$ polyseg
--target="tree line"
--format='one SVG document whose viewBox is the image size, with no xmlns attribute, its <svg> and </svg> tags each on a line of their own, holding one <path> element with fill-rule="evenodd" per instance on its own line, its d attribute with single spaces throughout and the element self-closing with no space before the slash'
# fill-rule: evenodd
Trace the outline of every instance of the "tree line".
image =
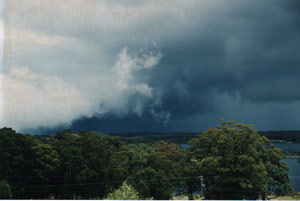
<svg viewBox="0 0 300 201">
<path fill-rule="evenodd" d="M 110 133 L 107 135 L 118 136 L 124 138 L 131 139 L 142 142 L 145 141 L 150 141 L 154 142 L 156 141 L 163 140 L 167 142 L 173 142 L 177 144 L 185 144 L 192 139 L 196 137 L 199 132 L 182 132 L 170 133 L 148 132 L 137 132 L 133 133 Z M 264 136 L 271 140 L 279 140 L 287 142 L 300 143 L 300 131 L 294 130 L 283 130 L 279 131 L 258 131 L 259 135 Z"/>
<path fill-rule="evenodd" d="M 278 196 L 291 191 L 288 174 L 288 166 L 281 160 L 285 156 L 280 149 L 274 147 L 266 137 L 261 136 L 250 126 L 222 120 L 220 125 L 199 134 L 189 141 L 189 148 L 184 148 L 177 144 L 163 141 L 155 141 L 143 142 L 92 132 L 83 132 L 75 133 L 68 130 L 60 133 L 42 137 L 40 136 L 19 134 L 10 128 L 0 128 L 0 198 L 27 199 L 102 199 L 121 186 L 124 182 L 137 191 L 141 199 L 171 199 L 174 194 L 188 194 L 192 200 L 194 192 L 202 190 L 203 196 L 207 199 L 264 199 L 271 195 Z"/>
</svg>

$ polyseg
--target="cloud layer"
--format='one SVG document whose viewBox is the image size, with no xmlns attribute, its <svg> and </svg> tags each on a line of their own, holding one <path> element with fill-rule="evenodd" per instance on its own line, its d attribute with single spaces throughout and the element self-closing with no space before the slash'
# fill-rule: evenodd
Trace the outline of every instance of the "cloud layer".
<svg viewBox="0 0 300 201">
<path fill-rule="evenodd" d="M 217 119 L 221 117 L 255 125 L 259 129 L 300 129 L 298 122 L 300 115 L 300 94 L 298 89 L 300 73 L 300 3 L 296 0 L 285 1 L 281 0 L 249 0 L 241 2 L 230 0 L 218 1 L 214 0 L 158 1 L 114 1 L 74 0 L 70 1 L 48 0 L 43 1 L 31 0 L 21 3 L 15 0 L 6 0 L 4 6 L 4 15 L 5 29 L 2 88 L 4 89 L 4 117 L 2 125 L 8 125 L 20 130 L 44 127 L 54 128 L 63 125 L 79 130 L 84 129 L 107 132 L 134 131 L 198 131 L 217 124 Z"/>
<path fill-rule="evenodd" d="M 133 113 L 141 117 L 145 109 L 145 105 L 152 103 L 152 108 L 146 108 L 154 111 L 158 97 L 154 97 L 155 90 L 146 83 L 138 81 L 135 77 L 136 72 L 144 70 L 148 70 L 157 65 L 161 57 L 161 53 L 158 51 L 147 54 L 142 51 L 130 53 L 128 48 L 123 48 L 117 56 L 115 60 L 115 65 L 111 68 L 106 68 L 106 70 L 96 76 L 91 75 L 82 77 L 83 82 L 77 84 L 81 86 L 72 85 L 66 82 L 62 78 L 55 76 L 47 76 L 31 72 L 27 67 L 12 67 L 8 73 L 2 75 L 2 95 L 4 98 L 3 121 L 1 122 L 2 126 L 7 126 L 12 127 L 18 130 L 31 128 L 36 130 L 40 127 L 45 127 L 70 126 L 73 120 L 82 117 L 90 117 L 94 116 L 103 117 L 108 113 L 121 117 Z M 158 113 L 153 113 L 155 118 Z"/>
</svg>

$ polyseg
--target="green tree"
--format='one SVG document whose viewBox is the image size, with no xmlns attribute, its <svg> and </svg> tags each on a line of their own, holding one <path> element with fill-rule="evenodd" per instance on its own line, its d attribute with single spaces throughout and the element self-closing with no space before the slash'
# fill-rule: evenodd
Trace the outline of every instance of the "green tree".
<svg viewBox="0 0 300 201">
<path fill-rule="evenodd" d="M 198 169 L 197 175 L 204 175 L 205 193 L 205 199 L 258 199 L 261 195 L 263 199 L 270 194 L 281 195 L 292 190 L 289 184 L 288 167 L 282 160 L 284 156 L 283 152 L 279 149 L 274 147 L 267 138 L 261 136 L 249 125 L 240 124 L 232 121 L 223 121 L 221 118 L 222 123 L 215 128 L 211 128 L 200 134 L 188 143 L 192 146 L 189 148 L 196 162 Z"/>
<path fill-rule="evenodd" d="M 0 131 L 0 179 L 6 180 L 12 187 L 12 194 L 15 199 L 38 198 L 46 198 L 49 193 L 47 188 L 37 190 L 29 187 L 39 185 L 46 184 L 50 181 L 53 174 L 58 163 L 57 153 L 48 145 L 44 144 L 37 138 L 31 135 L 26 135 L 20 134 L 9 128 L 2 128 Z"/>
<path fill-rule="evenodd" d="M 172 196 L 172 194 L 179 183 L 178 182 L 177 178 L 181 176 L 182 168 L 182 164 L 183 154 L 180 149 L 179 145 L 174 144 L 172 143 L 170 144 L 164 141 L 159 141 L 150 147 L 151 149 L 146 152 L 141 150 L 138 147 L 135 151 L 135 155 L 139 157 L 134 158 L 134 162 L 132 167 L 136 170 L 129 175 L 128 180 L 137 190 L 143 198 L 147 198 L 152 197 L 155 199 L 170 199 Z"/>
<path fill-rule="evenodd" d="M 120 187 L 107 195 L 104 199 L 113 200 L 137 200 L 141 199 L 138 192 L 130 185 L 125 181 L 124 181 Z"/>
<path fill-rule="evenodd" d="M 57 167 L 59 163 L 59 158 L 58 154 L 50 145 L 41 143 L 40 142 L 32 146 L 33 157 L 32 162 L 33 167 L 34 165 L 33 174 L 34 174 L 36 178 L 34 179 L 42 181 L 47 184 L 51 178 L 51 175 L 54 174 Z"/>
<path fill-rule="evenodd" d="M 60 164 L 56 172 L 56 184 L 69 184 L 55 189 L 55 198 L 63 199 L 80 198 L 85 199 L 98 197 L 102 197 L 108 193 L 115 183 L 109 181 L 116 181 L 118 178 L 113 177 L 116 175 L 115 170 L 117 170 L 110 165 L 114 154 L 119 146 L 119 142 L 118 138 L 92 132 L 69 133 L 71 131 L 65 131 L 61 133 L 47 137 L 44 141 L 45 143 L 49 143 L 58 154 L 60 159 Z M 85 183 L 100 183 L 97 185 L 81 185 Z M 117 164 L 122 160 L 120 159 L 114 163 Z M 98 188 L 100 184 L 101 188 Z"/>
<path fill-rule="evenodd" d="M 181 185 L 181 188 L 184 194 L 188 193 L 189 200 L 193 200 L 194 199 L 193 194 L 195 191 L 199 191 L 200 187 L 199 171 L 199 167 L 196 166 L 194 160 L 192 160 L 192 155 L 190 152 L 186 152 L 185 155 L 185 161 L 183 166 L 182 175 L 182 176 L 186 178 L 187 179 L 184 179 Z"/>
<path fill-rule="evenodd" d="M 0 180 L 0 199 L 12 199 L 12 195 L 10 186 L 7 182 L 6 180 Z"/>
<path fill-rule="evenodd" d="M 152 197 L 156 200 L 166 200 L 171 198 L 171 193 L 172 193 L 174 189 L 173 185 L 169 182 L 169 179 L 166 174 L 163 170 L 156 170 L 150 167 L 148 167 L 133 175 L 128 178 L 128 182 L 140 193 L 140 196 L 144 199 L 148 199 L 146 198 Z"/>
</svg>

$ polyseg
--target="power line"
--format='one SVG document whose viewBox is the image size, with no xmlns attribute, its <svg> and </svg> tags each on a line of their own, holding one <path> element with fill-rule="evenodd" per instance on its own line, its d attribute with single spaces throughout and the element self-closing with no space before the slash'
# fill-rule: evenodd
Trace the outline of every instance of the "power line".
<svg viewBox="0 0 300 201">
<path fill-rule="evenodd" d="M 31 188 L 48 187 L 53 187 L 70 186 L 76 186 L 91 185 L 108 184 L 121 183 L 124 181 L 117 181 L 113 182 L 101 182 L 89 183 L 71 184 L 61 184 L 41 185 L 23 186 L 21 187 L 27 188 Z M 199 179 L 199 176 L 195 177 L 182 177 L 172 178 L 160 179 L 156 179 L 146 180 L 142 179 L 139 181 L 147 181 L 151 182 L 160 181 L 179 180 L 194 179 Z M 14 188 L 21 188 L 19 187 L 11 187 Z"/>
<path fill-rule="evenodd" d="M 28 188 L 43 188 L 54 187 L 71 186 L 79 186 L 92 185 L 109 184 L 116 184 L 124 182 L 122 181 L 116 181 L 114 182 L 102 182 L 86 183 L 68 184 L 57 184 L 43 185 L 39 185 L 23 186 L 21 187 Z M 193 179 L 198 179 L 201 177 L 197 176 L 195 177 L 182 177 L 172 178 L 160 179 L 156 179 L 146 180 L 142 179 L 139 181 L 147 181 L 151 182 L 160 181 L 180 180 Z M 289 176 L 289 178 L 296 179 L 300 179 L 300 176 Z M 12 187 L 12 189 L 17 188 L 21 188 L 19 187 Z"/>
</svg>

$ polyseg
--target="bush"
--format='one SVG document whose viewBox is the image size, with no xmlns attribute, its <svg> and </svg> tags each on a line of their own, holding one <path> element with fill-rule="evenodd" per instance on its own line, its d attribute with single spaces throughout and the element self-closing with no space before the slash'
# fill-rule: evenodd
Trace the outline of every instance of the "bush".
<svg viewBox="0 0 300 201">
<path fill-rule="evenodd" d="M 9 184 L 8 184 L 6 180 L 0 180 L 0 199 L 11 199 L 12 197 L 11 189 Z"/>
<path fill-rule="evenodd" d="M 105 199 L 110 200 L 139 200 L 140 198 L 138 193 L 130 184 L 129 186 L 125 180 L 120 187 L 118 187 L 120 188 L 113 191 L 113 192 L 108 194 Z"/>
</svg>

